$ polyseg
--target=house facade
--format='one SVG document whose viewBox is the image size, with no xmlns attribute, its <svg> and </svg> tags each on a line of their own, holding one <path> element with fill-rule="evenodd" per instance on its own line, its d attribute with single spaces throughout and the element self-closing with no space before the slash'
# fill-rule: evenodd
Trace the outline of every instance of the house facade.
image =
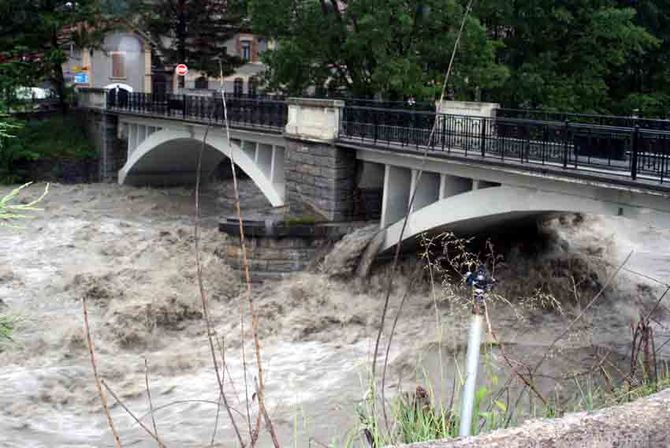
<svg viewBox="0 0 670 448">
<path fill-rule="evenodd" d="M 221 80 L 216 77 L 207 77 L 204 73 L 191 69 L 181 84 L 174 71 L 174 67 L 152 67 L 152 50 L 147 40 L 133 31 L 118 30 L 107 34 L 100 48 L 92 49 L 80 49 L 73 46 L 69 48 L 69 58 L 63 67 L 65 78 L 70 85 L 85 87 L 106 88 L 122 88 L 131 92 L 182 93 L 197 94 L 220 89 Z M 225 50 L 227 54 L 237 56 L 245 62 L 235 72 L 223 79 L 224 88 L 227 93 L 244 94 L 253 94 L 259 92 L 262 72 L 266 69 L 260 58 L 262 52 L 272 47 L 273 43 L 247 32 L 236 34 L 225 42 Z"/>
<path fill-rule="evenodd" d="M 273 42 L 250 33 L 238 33 L 224 43 L 227 54 L 239 57 L 244 63 L 237 68 L 233 74 L 223 77 L 223 87 L 227 93 L 244 94 L 253 94 L 259 92 L 261 85 L 261 76 L 265 69 L 265 65 L 261 61 L 261 53 L 273 47 Z M 181 93 L 196 93 L 211 90 L 219 90 L 221 86 L 221 80 L 216 77 L 208 77 L 203 73 L 194 70 L 190 70 L 184 81 L 184 88 L 178 87 L 178 78 L 174 77 L 173 91 Z"/>
<path fill-rule="evenodd" d="M 127 90 L 137 92 L 152 92 L 152 84 L 151 50 L 148 44 L 141 36 L 129 31 L 114 31 L 106 35 L 100 47 L 95 49 L 70 47 L 68 61 L 64 64 L 63 69 L 66 80 L 70 85 L 85 87 L 110 88 L 118 86 Z"/>
</svg>

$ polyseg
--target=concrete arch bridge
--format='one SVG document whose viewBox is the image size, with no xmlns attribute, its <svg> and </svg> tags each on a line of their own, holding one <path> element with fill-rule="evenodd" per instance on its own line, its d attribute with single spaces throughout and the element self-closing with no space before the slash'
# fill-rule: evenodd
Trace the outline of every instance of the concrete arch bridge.
<svg viewBox="0 0 670 448">
<path fill-rule="evenodd" d="M 127 154 L 125 163 L 118 172 L 118 180 L 119 184 L 142 185 L 169 185 L 194 183 L 199 155 L 205 141 L 201 164 L 203 178 L 207 178 L 225 158 L 232 159 L 237 167 L 251 179 L 273 207 L 283 206 L 285 202 L 284 173 L 284 160 L 285 142 L 281 135 L 266 133 L 257 133 L 236 129 L 232 130 L 229 141 L 224 128 L 219 127 L 207 128 L 206 126 L 175 121 L 146 119 L 135 117 L 123 117 L 119 120 L 120 134 L 127 142 Z"/>
<path fill-rule="evenodd" d="M 220 98 L 172 96 L 131 93 L 123 105 L 103 92 L 97 98 L 92 91 L 82 102 L 86 109 L 102 117 L 103 173 L 118 170 L 118 182 L 132 184 L 169 184 L 193 182 L 198 154 L 206 129 L 208 133 L 203 165 L 205 172 L 213 170 L 222 159 L 229 156 L 254 181 L 273 207 L 308 208 L 326 221 L 337 222 L 374 217 L 380 218 L 379 251 L 383 251 L 426 232 L 502 226 L 511 221 L 557 213 L 576 212 L 622 216 L 661 227 L 670 227 L 670 133 L 663 122 L 607 125 L 504 118 L 479 105 L 468 103 L 445 103 L 432 112 L 378 109 L 374 106 L 350 105 L 338 100 L 231 97 L 227 112 L 232 127 L 230 144 L 225 133 Z M 125 142 L 123 166 L 113 167 L 108 149 L 119 137 Z M 406 212 L 410 216 L 401 242 L 400 231 Z M 437 123 L 432 140 L 426 123 Z M 416 198 L 409 210 L 410 195 L 416 188 Z"/>
</svg>

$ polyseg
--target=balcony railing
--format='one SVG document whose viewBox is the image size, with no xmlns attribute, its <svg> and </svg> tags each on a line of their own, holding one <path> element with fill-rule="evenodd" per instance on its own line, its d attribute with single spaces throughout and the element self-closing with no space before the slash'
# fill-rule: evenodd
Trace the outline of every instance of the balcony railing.
<svg viewBox="0 0 670 448">
<path fill-rule="evenodd" d="M 670 131 L 663 128 L 665 122 L 661 120 L 645 120 L 644 124 L 636 123 L 631 126 L 615 126 L 587 122 L 557 121 L 522 118 L 496 117 L 480 117 L 439 114 L 434 112 L 354 106 L 349 104 L 344 109 L 340 138 L 400 150 L 423 151 L 427 150 L 465 157 L 516 163 L 546 165 L 568 170 L 578 170 L 624 177 L 634 180 L 663 183 L 667 181 L 670 168 Z"/>
<path fill-rule="evenodd" d="M 204 96 L 175 95 L 169 94 L 131 93 L 119 90 L 112 90 L 107 93 L 107 109 L 153 116 L 194 120 L 204 123 L 222 124 L 224 120 L 224 106 L 220 95 Z M 287 122 L 287 106 L 283 97 L 226 95 L 226 107 L 228 119 L 231 126 L 238 127 L 281 131 Z"/>
</svg>

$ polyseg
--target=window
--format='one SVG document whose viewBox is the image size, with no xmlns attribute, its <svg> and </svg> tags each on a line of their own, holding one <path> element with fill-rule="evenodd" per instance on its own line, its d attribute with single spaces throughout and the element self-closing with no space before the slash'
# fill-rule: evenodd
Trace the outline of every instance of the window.
<svg viewBox="0 0 670 448">
<path fill-rule="evenodd" d="M 234 82 L 234 86 L 233 93 L 238 96 L 243 94 L 243 88 L 244 82 L 242 78 L 235 78 Z"/>
<path fill-rule="evenodd" d="M 258 86 L 258 79 L 255 77 L 250 77 L 248 83 L 248 95 L 250 96 L 254 96 L 257 94 Z"/>
<path fill-rule="evenodd" d="M 244 61 L 250 61 L 251 57 L 251 42 L 247 40 L 243 40 L 242 42 L 241 40 L 241 56 Z"/>
<path fill-rule="evenodd" d="M 121 52 L 112 52 L 111 55 L 112 67 L 112 71 L 111 78 L 118 79 L 125 79 L 125 54 Z"/>
</svg>

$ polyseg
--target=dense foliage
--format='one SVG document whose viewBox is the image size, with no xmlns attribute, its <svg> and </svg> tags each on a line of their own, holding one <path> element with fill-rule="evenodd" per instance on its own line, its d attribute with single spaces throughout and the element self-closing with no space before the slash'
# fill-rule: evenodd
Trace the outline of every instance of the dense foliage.
<svg viewBox="0 0 670 448">
<path fill-rule="evenodd" d="M 633 3 L 610 0 L 479 0 L 465 23 L 464 33 L 448 88 L 449 97 L 468 100 L 482 99 L 500 102 L 507 106 L 630 114 L 636 109 L 649 115 L 665 115 L 670 98 L 669 60 L 670 56 L 670 4 L 665 0 L 645 0 Z M 428 100 L 435 98 L 443 78 L 458 29 L 466 9 L 467 0 L 423 0 L 401 1 L 352 0 L 346 1 L 250 0 L 251 19 L 255 31 L 275 39 L 278 44 L 275 50 L 266 53 L 265 60 L 269 65 L 268 80 L 271 85 L 297 95 L 311 85 L 322 86 L 336 91 L 392 99 L 412 96 Z"/>
<path fill-rule="evenodd" d="M 96 153 L 92 144 L 87 138 L 81 126 L 74 115 L 57 115 L 45 120 L 33 120 L 25 121 L 13 120 L 11 132 L 12 136 L 0 140 L 0 183 L 13 183 L 24 179 L 20 168 L 28 162 L 41 159 L 52 160 L 79 160 L 96 157 Z"/>
<path fill-rule="evenodd" d="M 350 1 L 345 8 L 337 8 L 337 2 L 306 2 L 291 0 L 253 0 L 249 6 L 255 31 L 276 39 L 278 44 L 276 50 L 266 53 L 266 61 L 270 67 L 269 80 L 272 87 L 282 87 L 294 94 L 302 92 L 310 85 L 325 86 L 332 91 L 344 89 L 358 96 L 371 96 L 379 93 L 392 99 L 406 96 L 433 97 L 440 88 L 463 14 L 464 8 L 455 0 L 427 0 L 422 3 L 392 0 L 381 3 L 367 0 Z M 508 75 L 507 69 L 495 60 L 498 43 L 488 37 L 485 29 L 476 18 L 470 17 L 465 24 L 460 63 L 454 72 L 451 85 L 461 96 L 476 97 L 481 89 L 489 89 L 500 85 Z"/>
<path fill-rule="evenodd" d="M 224 43 L 242 29 L 244 13 L 244 1 L 237 0 L 131 0 L 131 8 L 135 14 L 135 21 L 138 27 L 150 36 L 155 52 L 156 64 L 160 66 L 173 66 L 180 63 L 185 63 L 191 68 L 203 71 L 212 76 L 218 76 L 221 69 L 227 75 L 233 71 L 234 67 L 241 64 L 241 58 L 227 53 Z"/>
<path fill-rule="evenodd" d="M 104 32 L 103 13 L 97 0 L 60 1 L 54 0 L 0 0 L 0 76 L 3 80 L 0 85 L 6 95 L 12 95 L 14 85 L 31 86 L 35 82 L 45 80 L 50 82 L 57 92 L 63 111 L 66 107 L 67 92 L 62 66 L 67 59 L 67 49 L 70 43 L 84 47 L 94 47 L 100 40 Z"/>
</svg>

